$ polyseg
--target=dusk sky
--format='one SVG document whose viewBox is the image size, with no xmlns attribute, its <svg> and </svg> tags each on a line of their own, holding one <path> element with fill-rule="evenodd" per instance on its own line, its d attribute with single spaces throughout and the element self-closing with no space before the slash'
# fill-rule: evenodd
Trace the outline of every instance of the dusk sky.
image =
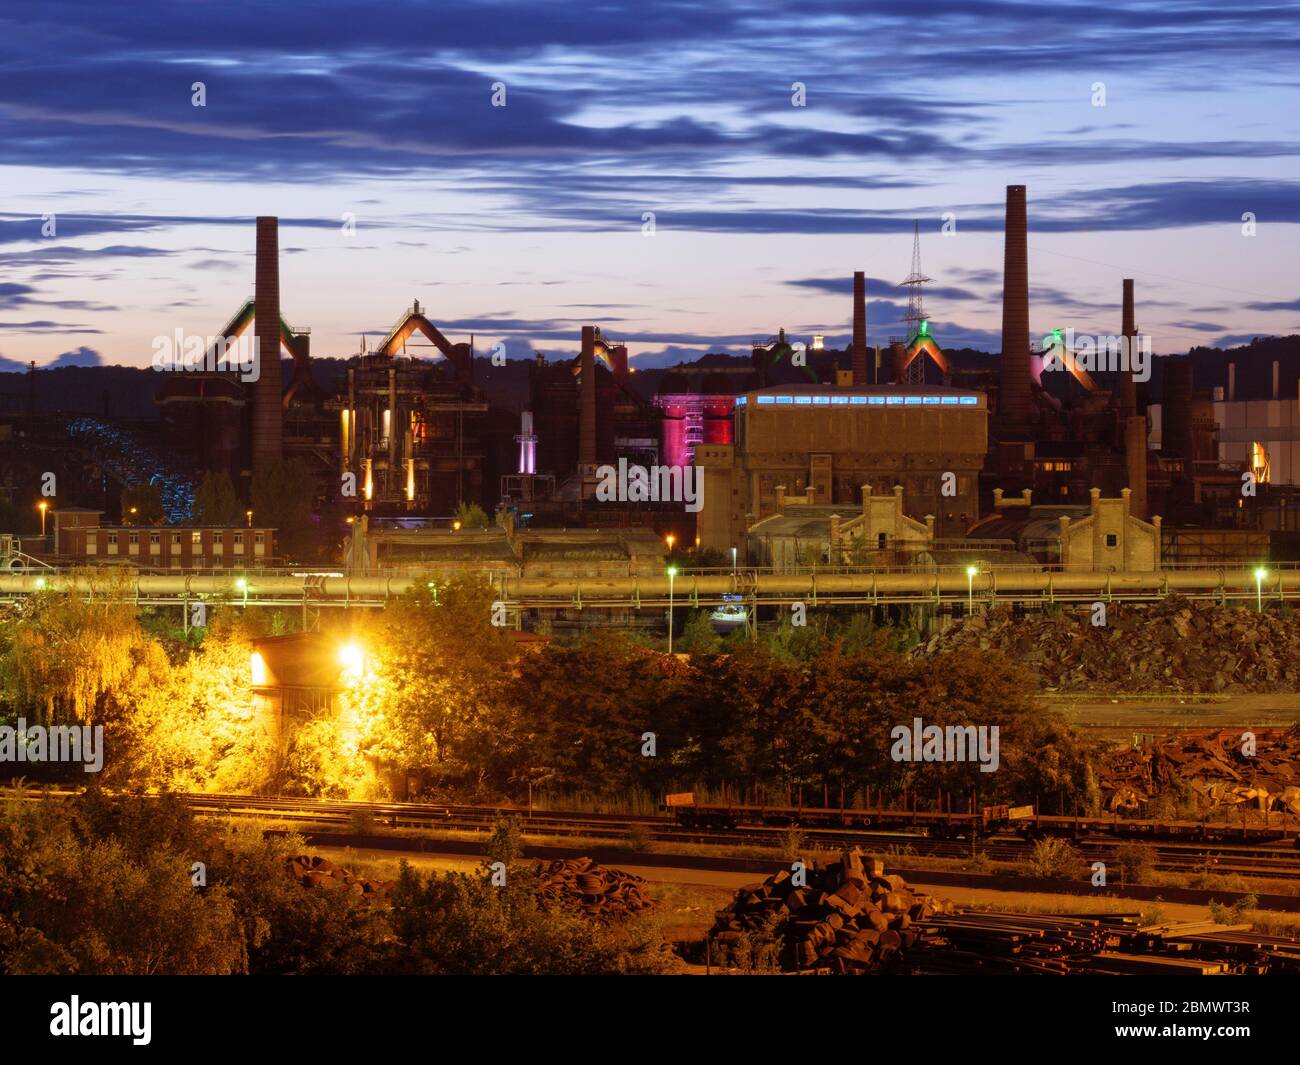
<svg viewBox="0 0 1300 1065">
<path fill-rule="evenodd" d="M 147 365 L 156 334 L 216 332 L 253 290 L 254 215 L 280 215 L 282 308 L 289 323 L 311 327 L 313 355 L 351 355 L 365 333 L 373 346 L 415 297 L 453 342 L 474 338 L 480 355 L 503 339 L 511 356 L 573 354 L 583 322 L 627 343 L 637 366 L 667 365 L 715 349 L 743 353 L 782 326 L 799 340 L 821 331 L 837 347 L 849 336 L 851 271 L 867 271 L 871 343 L 898 333 L 917 218 L 934 332 L 941 345 L 999 350 L 1004 186 L 1028 185 L 1032 331 L 1119 332 L 1121 277 L 1137 278 L 1138 322 L 1158 354 L 1300 331 L 1300 7 L 1252 0 L 1089 4 L 970 2 L 643 3 L 312 3 L 77 2 L 6 3 L 0 23 L 0 370 L 53 361 Z M 206 107 L 192 106 L 194 82 L 205 84 Z M 806 107 L 792 106 L 795 82 L 806 86 Z M 493 107 L 494 82 L 505 84 L 505 107 Z M 1247 212 L 1257 217 L 1255 236 L 1242 234 Z"/>
</svg>

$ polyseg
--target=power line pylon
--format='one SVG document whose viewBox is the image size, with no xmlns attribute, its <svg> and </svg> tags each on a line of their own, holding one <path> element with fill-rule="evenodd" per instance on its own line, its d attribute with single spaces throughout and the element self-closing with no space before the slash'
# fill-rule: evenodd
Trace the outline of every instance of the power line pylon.
<svg viewBox="0 0 1300 1065">
<path fill-rule="evenodd" d="M 899 286 L 908 288 L 908 307 L 904 320 L 907 327 L 907 343 L 911 343 L 922 329 L 922 324 L 927 320 L 923 304 L 923 286 L 934 280 L 922 273 L 919 240 L 919 220 L 914 222 L 914 242 L 911 272 Z M 924 358 L 918 355 L 907 368 L 906 377 L 908 384 L 924 384 Z"/>
</svg>

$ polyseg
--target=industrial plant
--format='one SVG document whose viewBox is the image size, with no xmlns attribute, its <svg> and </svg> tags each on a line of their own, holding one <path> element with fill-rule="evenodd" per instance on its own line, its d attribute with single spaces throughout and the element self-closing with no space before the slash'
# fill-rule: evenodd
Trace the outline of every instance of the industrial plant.
<svg viewBox="0 0 1300 1065">
<path fill-rule="evenodd" d="M 905 335 L 868 347 L 865 270 L 852 275 L 851 342 L 842 352 L 777 334 L 744 357 L 711 354 L 662 372 L 637 374 L 625 346 L 594 324 L 581 327 L 576 358 L 526 360 L 527 380 L 506 399 L 475 380 L 500 364 L 475 349 L 474 336 L 451 340 L 415 299 L 378 343 L 322 360 L 311 350 L 311 329 L 287 323 L 281 306 L 278 219 L 256 219 L 254 292 L 207 341 L 210 355 L 252 341 L 261 363 L 257 375 L 202 358 L 157 377 L 155 425 L 86 412 L 77 418 L 31 408 L 6 415 L 5 496 L 21 509 L 42 509 L 41 534 L 8 531 L 4 567 L 15 575 L 39 566 L 120 560 L 159 573 L 283 560 L 373 575 L 388 560 L 474 563 L 470 533 L 500 538 L 493 560 L 529 573 L 523 531 L 565 530 L 578 556 L 585 542 L 600 555 L 611 531 L 638 529 L 704 564 L 753 567 L 906 565 L 1053 566 L 1082 556 L 1066 542 L 1091 522 L 1088 569 L 1097 572 L 1156 571 L 1165 566 L 1252 565 L 1300 557 L 1293 430 L 1300 364 L 1275 358 L 1268 366 L 1153 353 L 1140 329 L 1137 279 L 1116 278 L 1116 334 L 1079 341 L 1071 328 L 1030 336 L 1027 187 L 1006 188 L 1001 355 L 946 354 L 926 315 L 919 229 L 914 235 Z M 705 490 L 699 507 L 668 499 L 599 498 L 599 470 L 621 464 L 644 469 L 698 467 Z M 310 502 L 310 528 L 294 540 L 254 521 L 252 483 L 292 460 L 293 476 Z M 205 550 L 191 512 L 197 486 L 213 474 L 228 478 L 239 498 L 226 551 Z M 121 491 L 158 485 L 171 532 L 141 532 L 120 505 Z M 34 470 L 53 466 L 61 475 L 58 495 L 38 498 Z M 486 527 L 471 531 L 456 514 L 470 506 Z M 572 576 L 595 575 L 596 568 L 575 563 Z M 619 548 L 606 561 L 631 558 Z"/>
</svg>

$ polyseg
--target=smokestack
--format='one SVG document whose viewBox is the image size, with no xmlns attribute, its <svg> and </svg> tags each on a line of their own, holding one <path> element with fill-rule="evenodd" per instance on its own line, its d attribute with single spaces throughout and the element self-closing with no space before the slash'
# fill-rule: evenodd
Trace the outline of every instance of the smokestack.
<svg viewBox="0 0 1300 1065">
<path fill-rule="evenodd" d="M 596 423 L 596 396 L 595 345 L 594 326 L 582 326 L 580 359 L 581 391 L 579 461 L 582 466 L 594 466 L 597 462 Z"/>
<path fill-rule="evenodd" d="M 1130 361 L 1136 348 L 1137 329 L 1135 324 L 1134 301 L 1134 280 L 1126 278 L 1123 283 L 1122 335 L 1125 339 Z M 1134 416 L 1137 411 L 1136 383 L 1132 371 L 1121 369 L 1119 385 L 1119 405 L 1121 418 L 1125 420 Z"/>
<path fill-rule="evenodd" d="M 1142 416 L 1133 416 L 1126 421 L 1125 448 L 1129 487 L 1131 491 L 1130 502 L 1130 514 L 1143 520 L 1147 519 L 1147 425 L 1146 418 Z"/>
<path fill-rule="evenodd" d="M 1164 361 L 1162 425 L 1162 453 L 1167 456 L 1181 458 L 1189 462 L 1193 459 L 1192 438 L 1192 412 L 1193 366 L 1187 359 L 1170 359 Z"/>
<path fill-rule="evenodd" d="M 860 387 L 868 384 L 867 350 L 866 343 L 865 272 L 857 271 L 853 277 L 854 294 L 853 313 L 852 369 L 854 386 Z"/>
<path fill-rule="evenodd" d="M 907 351 L 901 343 L 893 342 L 890 347 L 891 359 L 891 375 L 892 383 L 899 385 L 906 383 L 906 372 L 904 364 L 907 356 Z"/>
<path fill-rule="evenodd" d="M 999 410 L 999 420 L 1011 430 L 1027 428 L 1031 415 L 1026 186 L 1013 185 L 1006 188 L 1005 248 L 1004 257 L 1004 295 Z"/>
<path fill-rule="evenodd" d="M 255 304 L 255 336 L 259 375 L 254 387 L 252 442 L 253 468 L 255 472 L 282 459 L 282 387 L 280 367 L 280 307 L 278 261 L 278 218 L 261 216 L 256 219 Z"/>
</svg>

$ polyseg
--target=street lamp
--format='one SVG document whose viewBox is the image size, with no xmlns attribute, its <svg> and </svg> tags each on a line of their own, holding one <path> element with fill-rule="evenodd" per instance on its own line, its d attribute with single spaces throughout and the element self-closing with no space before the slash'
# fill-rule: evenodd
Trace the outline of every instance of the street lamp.
<svg viewBox="0 0 1300 1065">
<path fill-rule="evenodd" d="M 670 588 L 669 617 L 668 615 L 668 653 L 672 655 L 673 633 L 673 605 L 674 579 L 678 572 L 676 566 L 669 566 L 666 571 L 669 580 Z"/>
<path fill-rule="evenodd" d="M 973 577 L 979 573 L 978 565 L 968 565 L 966 568 L 966 574 L 968 578 L 968 613 L 973 613 Z"/>
<path fill-rule="evenodd" d="M 249 528 L 252 528 L 253 510 L 249 509 L 246 512 L 247 523 Z"/>
<path fill-rule="evenodd" d="M 41 517 L 41 535 L 43 538 L 46 534 L 46 515 L 48 507 L 48 502 L 42 500 L 38 505 Z"/>
<path fill-rule="evenodd" d="M 665 540 L 669 553 L 672 552 L 675 539 L 675 535 L 670 533 L 666 535 Z"/>
<path fill-rule="evenodd" d="M 246 577 L 238 577 L 235 582 L 235 588 L 243 594 L 243 604 L 246 608 L 248 604 L 248 583 Z"/>
<path fill-rule="evenodd" d="M 733 546 L 731 550 L 733 566 L 733 578 L 736 574 L 737 566 L 737 548 Z"/>
<path fill-rule="evenodd" d="M 1262 583 L 1268 576 L 1267 568 L 1259 567 L 1255 571 L 1255 575 L 1257 587 L 1257 611 L 1262 613 Z"/>
</svg>

